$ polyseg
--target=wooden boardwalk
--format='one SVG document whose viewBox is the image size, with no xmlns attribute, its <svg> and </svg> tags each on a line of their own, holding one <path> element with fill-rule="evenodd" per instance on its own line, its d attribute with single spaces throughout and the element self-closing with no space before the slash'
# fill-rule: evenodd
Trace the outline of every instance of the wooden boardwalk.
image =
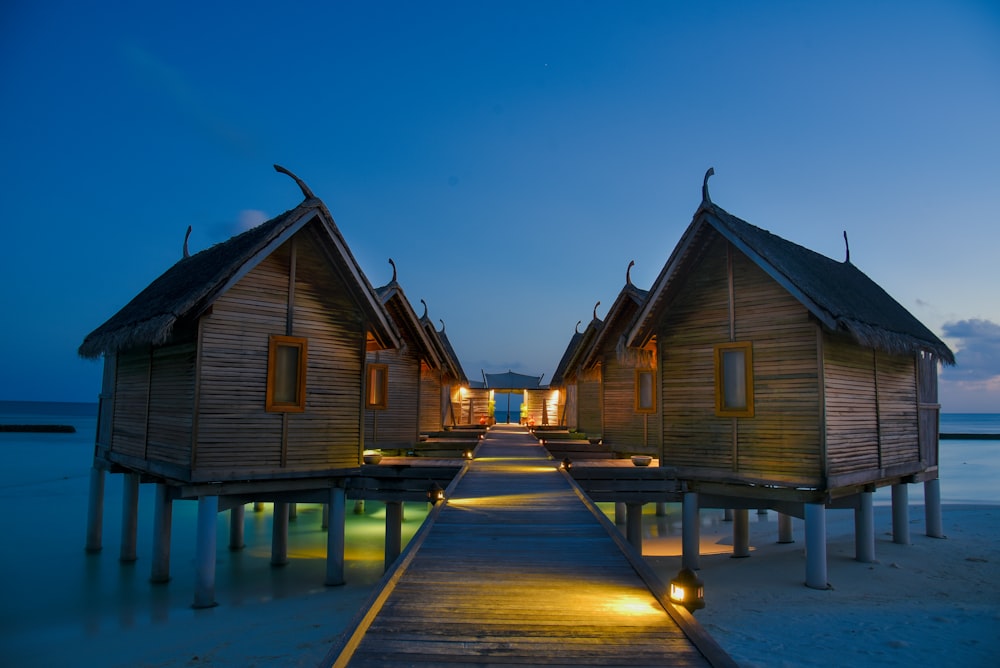
<svg viewBox="0 0 1000 668">
<path fill-rule="evenodd" d="M 685 611 L 665 602 L 661 584 L 614 527 L 557 467 L 544 449 L 520 427 L 494 427 L 465 471 L 450 485 L 448 502 L 437 507 L 384 580 L 383 587 L 327 656 L 325 666 L 479 666 L 485 665 L 662 666 L 730 666 L 734 663 Z"/>
</svg>

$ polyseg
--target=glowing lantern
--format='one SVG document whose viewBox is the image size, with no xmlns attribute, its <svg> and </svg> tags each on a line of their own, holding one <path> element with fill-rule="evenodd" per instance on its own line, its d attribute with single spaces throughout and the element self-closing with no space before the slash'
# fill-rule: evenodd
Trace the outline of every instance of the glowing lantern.
<svg viewBox="0 0 1000 668">
<path fill-rule="evenodd" d="M 445 494 L 444 490 L 437 482 L 433 482 L 427 493 L 427 499 L 432 505 L 445 500 Z"/>
<path fill-rule="evenodd" d="M 682 568 L 677 575 L 669 584 L 669 597 L 672 602 L 683 606 L 692 612 L 705 607 L 704 596 L 704 587 L 703 583 L 690 568 Z"/>
</svg>

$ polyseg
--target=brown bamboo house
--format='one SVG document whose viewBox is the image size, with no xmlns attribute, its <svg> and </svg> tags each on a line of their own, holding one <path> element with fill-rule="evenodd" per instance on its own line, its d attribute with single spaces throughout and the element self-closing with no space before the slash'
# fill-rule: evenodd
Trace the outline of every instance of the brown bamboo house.
<svg viewBox="0 0 1000 668">
<path fill-rule="evenodd" d="M 170 506 L 177 499 L 198 499 L 196 608 L 214 605 L 215 521 L 217 512 L 231 508 L 231 548 L 242 547 L 243 505 L 251 501 L 273 501 L 274 509 L 273 565 L 287 563 L 287 523 L 292 502 L 327 502 L 332 519 L 328 536 L 327 584 L 343 583 L 343 505 L 348 489 L 354 498 L 378 498 L 395 508 L 404 500 L 426 500 L 426 483 L 440 472 L 414 471 L 410 483 L 405 472 L 361 466 L 365 447 L 365 407 L 379 398 L 366 390 L 366 355 L 407 348 L 396 356 L 409 367 L 390 376 L 407 379 L 400 405 L 412 399 L 424 371 L 437 381 L 443 362 L 396 284 L 376 295 L 324 204 L 296 177 L 276 166 L 296 180 L 306 198 L 298 206 L 248 231 L 194 255 L 185 256 L 86 338 L 78 350 L 83 357 L 105 359 L 88 517 L 87 548 L 100 550 L 105 470 L 125 474 L 122 560 L 134 560 L 139 481 L 157 483 L 154 535 L 153 581 L 169 579 Z M 387 513 L 387 564 L 393 556 L 388 537 L 399 534 L 400 512 Z M 415 403 L 406 423 L 398 428 L 412 439 L 418 428 Z M 455 471 L 442 469 L 444 485 Z M 442 392 L 438 383 L 433 392 L 439 400 Z"/>
<path fill-rule="evenodd" d="M 420 433 L 441 430 L 443 426 L 442 403 L 442 386 L 449 397 L 450 375 L 440 342 L 434 343 L 435 334 L 425 327 L 414 311 L 396 277 L 396 266 L 390 258 L 393 269 L 393 279 L 386 285 L 375 290 L 400 334 L 401 344 L 398 348 L 369 350 L 367 357 L 365 399 L 365 448 L 407 449 L 418 442 Z"/>
<path fill-rule="evenodd" d="M 583 332 L 579 332 L 579 322 L 554 374 L 550 387 L 558 389 L 565 395 L 562 422 L 568 429 L 583 432 L 595 439 L 600 438 L 602 426 L 602 401 L 600 387 L 601 376 L 599 367 L 584 368 L 583 361 L 605 323 L 597 317 L 598 300 L 594 307 L 592 319 Z"/>
<path fill-rule="evenodd" d="M 630 273 L 634 262 L 630 262 L 626 274 L 626 283 L 608 312 L 601 327 L 580 362 L 581 376 L 599 378 L 601 433 L 604 444 L 616 452 L 627 454 L 648 454 L 659 457 L 662 426 L 656 388 L 656 358 L 654 345 L 648 342 L 645 349 L 626 347 L 624 339 L 638 312 L 645 303 L 648 293 L 632 283 Z"/>
<path fill-rule="evenodd" d="M 424 313 L 420 319 L 421 325 L 437 351 L 442 363 L 442 368 L 439 375 L 422 375 L 422 394 L 429 399 L 421 402 L 421 433 L 457 426 L 460 421 L 462 395 L 467 392 L 470 384 L 457 355 L 446 333 L 445 323 L 441 321 L 441 331 L 436 330 L 428 316 L 426 302 L 420 300 L 424 307 Z M 440 393 L 437 405 L 438 414 L 434 412 L 434 400 L 429 398 L 430 386 L 436 385 Z"/>
<path fill-rule="evenodd" d="M 848 260 L 837 262 L 745 222 L 710 201 L 707 184 L 711 169 L 705 178 L 702 204 L 660 273 L 625 342 L 634 349 L 656 344 L 659 400 L 662 413 L 662 458 L 699 498 L 702 506 L 733 508 L 771 508 L 806 518 L 807 528 L 820 525 L 823 507 L 853 507 L 870 517 L 871 491 L 892 484 L 894 497 L 894 532 L 905 532 L 905 483 L 930 481 L 934 491 L 938 472 L 937 364 L 955 362 L 952 352 L 928 329 Z M 825 556 L 821 574 L 806 575 L 809 586 L 825 586 Z M 871 542 L 871 528 L 862 528 L 858 540 Z"/>
</svg>

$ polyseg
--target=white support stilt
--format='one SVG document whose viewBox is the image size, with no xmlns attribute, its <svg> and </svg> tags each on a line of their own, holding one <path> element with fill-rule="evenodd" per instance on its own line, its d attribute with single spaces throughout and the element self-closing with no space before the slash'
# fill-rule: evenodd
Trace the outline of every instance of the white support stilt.
<svg viewBox="0 0 1000 668">
<path fill-rule="evenodd" d="M 723 521 L 728 522 L 733 521 L 733 509 L 727 508 L 723 512 Z"/>
<path fill-rule="evenodd" d="M 291 502 L 288 505 L 288 512 L 289 520 L 292 521 L 297 520 L 297 503 Z"/>
<path fill-rule="evenodd" d="M 629 543 L 641 554 L 643 538 L 642 529 L 642 510 L 643 504 L 639 503 L 626 503 L 626 537 Z"/>
<path fill-rule="evenodd" d="M 228 547 L 230 551 L 239 551 L 245 547 L 245 543 L 244 536 L 245 530 L 244 526 L 245 522 L 245 505 L 237 505 L 230 509 L 229 543 Z"/>
<path fill-rule="evenodd" d="M 682 568 L 688 568 L 692 570 L 699 570 L 700 542 L 700 518 L 698 494 L 694 492 L 685 492 L 682 499 Z"/>
<path fill-rule="evenodd" d="M 897 544 L 910 545 L 909 519 L 908 494 L 908 486 L 904 483 L 892 484 L 892 522 L 893 542 Z"/>
<path fill-rule="evenodd" d="M 321 529 L 328 530 L 329 526 L 330 516 L 330 505 L 331 504 L 327 503 L 322 505 Z"/>
<path fill-rule="evenodd" d="M 285 566 L 288 562 L 288 542 L 289 506 L 288 502 L 281 502 L 277 501 L 273 503 L 272 528 L 272 546 L 270 564 L 274 567 L 280 567 Z"/>
<path fill-rule="evenodd" d="M 655 513 L 657 517 L 664 517 L 668 515 L 667 506 L 667 502 L 656 502 L 655 507 Z"/>
<path fill-rule="evenodd" d="M 936 478 L 924 482 L 925 519 L 926 531 L 926 536 L 937 538 L 945 538 L 943 531 L 942 510 L 941 503 L 940 480 Z"/>
<path fill-rule="evenodd" d="M 170 579 L 170 549 L 172 514 L 172 500 L 170 487 L 163 483 L 156 483 L 155 492 L 152 550 L 152 559 L 150 581 L 154 583 L 167 583 Z"/>
<path fill-rule="evenodd" d="M 354 504 L 353 513 L 359 515 L 363 515 L 365 511 L 365 501 L 362 499 L 357 499 Z"/>
<path fill-rule="evenodd" d="M 345 581 L 345 545 L 346 497 L 344 487 L 333 487 L 330 491 L 330 498 L 329 503 L 324 505 L 328 517 L 327 556 L 325 585 L 330 586 L 344 585 Z"/>
<path fill-rule="evenodd" d="M 863 563 L 873 563 L 875 559 L 875 536 L 873 502 L 873 493 L 868 491 L 859 493 L 859 503 L 855 511 L 855 538 L 856 560 Z"/>
<path fill-rule="evenodd" d="M 88 503 L 86 542 L 85 548 L 87 552 L 99 552 L 102 548 L 103 516 L 105 471 L 96 467 L 91 467 Z"/>
<path fill-rule="evenodd" d="M 806 503 L 805 508 L 806 559 L 806 586 L 816 589 L 828 589 L 826 531 L 826 510 L 824 504 L 814 504 Z"/>
<path fill-rule="evenodd" d="M 733 511 L 733 547 L 732 558 L 745 558 L 750 556 L 749 533 L 749 513 L 748 509 L 737 509 Z"/>
<path fill-rule="evenodd" d="M 397 501 L 388 501 L 385 505 L 386 507 L 385 524 L 385 547 L 384 570 L 388 571 L 392 565 L 401 554 L 402 544 L 401 532 L 402 522 L 401 502 Z"/>
<path fill-rule="evenodd" d="M 196 578 L 193 608 L 206 608 L 215 606 L 215 582 L 216 534 L 216 521 L 218 510 L 218 496 L 203 496 L 198 499 L 198 519 L 196 541 Z"/>
<path fill-rule="evenodd" d="M 139 475 L 135 473 L 125 473 L 123 477 L 123 490 L 120 561 L 128 563 L 136 561 L 137 557 L 136 551 L 138 518 L 139 484 Z"/>
<path fill-rule="evenodd" d="M 625 502 L 615 502 L 614 509 L 615 525 L 625 525 L 627 521 L 627 510 Z"/>
<path fill-rule="evenodd" d="M 778 513 L 778 538 L 777 542 L 780 544 L 787 544 L 794 543 L 792 517 L 784 513 Z"/>
</svg>

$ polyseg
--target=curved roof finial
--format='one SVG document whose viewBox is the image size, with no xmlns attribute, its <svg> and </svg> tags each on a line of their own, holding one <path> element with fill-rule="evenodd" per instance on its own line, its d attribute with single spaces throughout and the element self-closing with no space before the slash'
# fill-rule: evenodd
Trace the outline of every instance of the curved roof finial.
<svg viewBox="0 0 1000 668">
<path fill-rule="evenodd" d="M 713 167 L 710 167 L 706 172 L 704 177 L 702 191 L 703 202 L 707 203 L 711 203 L 708 188 L 708 182 L 709 178 L 715 174 Z"/>
<path fill-rule="evenodd" d="M 844 229 L 843 234 L 845 244 L 846 254 L 845 263 L 850 263 L 850 251 L 848 238 L 847 231 Z"/>
<path fill-rule="evenodd" d="M 306 184 L 297 176 L 289 170 L 279 165 L 275 164 L 273 166 L 276 171 L 287 175 L 293 179 L 299 187 L 302 192 L 305 199 L 315 199 L 315 196 Z"/>
<path fill-rule="evenodd" d="M 428 308 L 427 304 L 425 300 L 421 298 L 420 301 L 424 308 L 424 312 L 422 316 L 421 315 L 421 319 L 424 319 L 428 317 Z"/>
<path fill-rule="evenodd" d="M 575 333 L 579 334 L 579 327 L 582 322 L 582 320 L 578 320 L 575 327 Z"/>
<path fill-rule="evenodd" d="M 593 312 L 593 319 L 596 320 L 598 319 L 597 312 L 597 310 L 598 306 L 602 303 L 598 300 L 594 307 Z"/>
<path fill-rule="evenodd" d="M 183 258 L 187 258 L 190 257 L 189 247 L 188 244 L 189 238 L 192 232 L 192 226 L 188 225 L 183 244 Z"/>
<path fill-rule="evenodd" d="M 632 280 L 631 282 L 630 274 L 631 268 L 635 265 L 635 261 L 633 259 L 629 264 L 627 268 L 626 275 L 626 284 L 628 285 L 632 285 Z"/>
<path fill-rule="evenodd" d="M 439 319 L 440 324 L 441 322 L 442 328 L 440 331 L 441 335 L 442 334 L 445 332 L 445 324 L 443 320 L 444 319 Z"/>
<path fill-rule="evenodd" d="M 389 258 L 388 261 L 391 266 L 392 266 L 393 272 L 391 282 L 396 282 L 397 280 L 397 271 L 396 266 L 392 258 Z"/>
</svg>

